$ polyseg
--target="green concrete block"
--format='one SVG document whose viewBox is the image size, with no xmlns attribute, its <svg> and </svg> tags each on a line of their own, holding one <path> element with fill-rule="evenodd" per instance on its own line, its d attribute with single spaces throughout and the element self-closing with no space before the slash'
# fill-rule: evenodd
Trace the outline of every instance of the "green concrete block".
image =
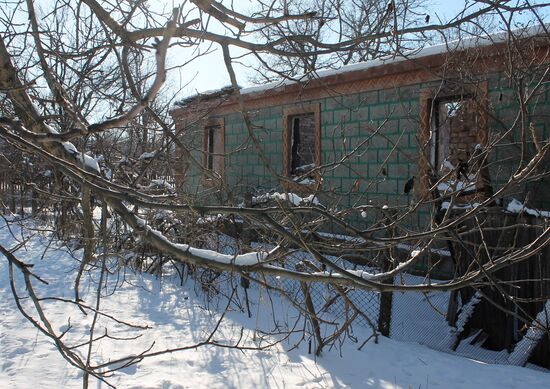
<svg viewBox="0 0 550 389">
<path fill-rule="evenodd" d="M 379 103 L 379 91 L 377 90 L 375 91 L 365 92 L 360 94 L 359 101 L 360 106 L 364 106 L 375 105 Z"/>
<path fill-rule="evenodd" d="M 378 104 L 376 105 L 370 105 L 369 108 L 369 120 L 383 120 L 387 118 L 389 113 L 388 110 L 387 104 Z"/>
<path fill-rule="evenodd" d="M 347 95 L 342 97 L 342 106 L 343 108 L 352 109 L 357 108 L 360 104 L 360 95 L 358 94 L 353 94 L 351 95 Z"/>
<path fill-rule="evenodd" d="M 334 115 L 333 111 L 326 111 L 321 113 L 321 125 L 323 126 L 332 125 L 334 122 Z"/>
<path fill-rule="evenodd" d="M 373 136 L 372 137 L 369 141 L 369 148 L 372 149 L 386 149 L 388 146 L 388 142 L 386 138 L 378 134 Z"/>
<path fill-rule="evenodd" d="M 384 102 L 386 103 L 391 102 L 398 101 L 400 100 L 399 95 L 399 89 L 397 88 L 389 88 L 391 89 L 380 90 L 379 97 L 379 102 Z"/>
<path fill-rule="evenodd" d="M 405 118 L 409 117 L 410 111 L 410 105 L 409 103 L 405 101 L 406 102 L 401 102 L 388 105 L 388 110 L 390 117 L 395 118 Z"/>
<path fill-rule="evenodd" d="M 274 106 L 269 108 L 269 117 L 272 118 L 282 118 L 283 114 L 283 107 L 281 106 Z"/>
<path fill-rule="evenodd" d="M 421 90 L 419 86 L 417 85 L 412 85 L 408 86 L 405 86 L 399 87 L 397 93 L 398 99 L 399 101 L 403 101 L 412 100 L 414 96 L 415 97 L 419 96 L 420 90 Z"/>
<path fill-rule="evenodd" d="M 382 132 L 387 135 L 394 134 L 398 133 L 400 121 L 397 119 L 389 119 L 388 121 L 387 119 L 383 125 Z"/>
<path fill-rule="evenodd" d="M 341 109 L 333 111 L 334 118 L 333 116 L 333 119 L 335 124 L 344 124 L 350 121 L 350 110 L 346 109 Z"/>
<path fill-rule="evenodd" d="M 323 100 L 323 104 L 322 106 L 323 110 L 328 111 L 337 110 L 342 108 L 342 105 L 341 96 L 336 96 L 338 97 L 330 97 L 326 98 Z"/>
<path fill-rule="evenodd" d="M 353 122 L 357 122 L 367 120 L 369 119 L 369 108 L 365 106 L 361 106 L 351 110 L 350 115 L 350 120 Z"/>
</svg>

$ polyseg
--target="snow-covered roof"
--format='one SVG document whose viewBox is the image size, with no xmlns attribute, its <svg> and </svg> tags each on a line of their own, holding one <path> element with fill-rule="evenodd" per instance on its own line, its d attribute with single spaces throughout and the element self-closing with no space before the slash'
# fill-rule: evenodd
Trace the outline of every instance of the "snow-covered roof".
<svg viewBox="0 0 550 389">
<path fill-rule="evenodd" d="M 418 59 L 435 55 L 456 51 L 460 51 L 472 48 L 489 46 L 494 44 L 506 42 L 509 38 L 510 34 L 517 38 L 528 38 L 546 34 L 550 26 L 536 25 L 507 32 L 509 31 L 503 31 L 487 35 L 475 36 L 459 39 L 398 54 L 379 58 L 363 62 L 345 65 L 338 69 L 330 69 L 304 74 L 291 79 L 286 79 L 261 85 L 243 88 L 240 88 L 240 93 L 246 95 L 271 90 L 309 80 L 323 78 L 341 74 L 365 70 L 406 61 L 412 59 Z M 204 92 L 184 99 L 177 103 L 178 106 L 185 106 L 187 102 L 198 99 L 202 101 L 211 99 L 222 96 L 228 97 L 234 92 L 234 88 L 230 87 L 225 87 L 219 90 Z"/>
<path fill-rule="evenodd" d="M 394 55 L 382 57 L 368 61 L 345 65 L 338 69 L 329 69 L 298 76 L 295 78 L 301 81 L 316 78 L 322 78 L 340 74 L 364 70 L 378 67 L 392 63 L 402 62 L 408 60 L 421 58 L 456 51 L 460 51 L 472 48 L 489 46 L 494 44 L 506 42 L 510 36 L 508 31 L 503 31 L 488 35 L 475 36 L 459 39 L 406 52 Z M 517 38 L 527 38 L 545 34 L 549 26 L 537 25 L 516 30 L 509 32 Z M 287 79 L 270 83 L 241 89 L 241 94 L 248 94 L 277 88 L 286 85 L 295 83 L 298 81 Z"/>
</svg>

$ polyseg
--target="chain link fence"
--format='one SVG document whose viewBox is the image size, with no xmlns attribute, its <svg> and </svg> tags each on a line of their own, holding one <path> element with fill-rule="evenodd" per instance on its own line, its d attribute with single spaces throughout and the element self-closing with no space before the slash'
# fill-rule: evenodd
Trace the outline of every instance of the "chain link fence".
<svg viewBox="0 0 550 389">
<path fill-rule="evenodd" d="M 337 288 L 326 283 L 318 282 L 312 282 L 307 284 L 307 291 L 311 297 L 316 315 L 321 318 L 342 324 L 349 320 L 357 309 L 358 313 L 353 324 L 359 324 L 366 327 L 376 328 L 377 324 L 380 307 L 380 293 L 375 291 L 360 290 L 346 287 Z M 286 278 L 284 279 L 272 279 L 273 285 L 278 286 L 285 291 L 288 295 L 293 296 L 303 303 L 305 297 L 303 288 L 300 281 Z M 295 270 L 299 270 L 305 267 L 308 267 L 308 263 L 313 263 L 311 254 L 301 251 L 297 251 L 285 258 L 285 267 Z M 356 266 L 357 270 L 373 271 L 365 266 Z M 338 263 L 338 265 L 349 268 L 353 266 L 348 263 Z M 327 259 L 337 262 L 337 258 L 333 257 L 327 257 Z"/>
<path fill-rule="evenodd" d="M 469 358 L 489 363 L 509 364 L 509 350 L 492 350 L 482 347 L 484 338 L 478 332 L 474 332 L 464 339 L 460 337 L 461 328 L 450 326 L 447 320 L 450 292 L 438 291 L 425 293 L 417 292 L 392 292 L 390 300 L 388 337 L 400 341 L 419 343 L 435 350 L 457 354 Z M 307 305 L 307 297 L 311 299 L 314 314 L 321 322 L 341 326 L 355 317 L 350 324 L 380 330 L 381 302 L 382 293 L 376 291 L 335 286 L 320 282 L 303 283 L 297 280 L 282 277 L 251 275 L 263 279 L 270 287 L 289 298 L 302 307 Z M 311 269 L 315 261 L 310 253 L 302 251 L 295 251 L 285 257 L 283 267 L 294 270 Z M 227 254 L 235 254 L 235 244 L 231 238 L 225 237 L 223 239 L 213 240 L 211 248 Z M 400 274 L 393 279 L 394 284 L 411 285 L 425 283 L 424 277 L 408 274 Z M 351 263 L 335 257 L 325 257 L 343 268 L 376 273 L 376 269 Z M 223 283 L 234 285 L 238 284 L 234 277 L 227 275 L 217 277 L 218 291 Z M 272 246 L 253 242 L 254 249 L 271 250 Z M 468 302 L 461 302 L 459 297 L 458 312 L 465 311 Z M 249 287 L 253 289 L 262 287 L 250 282 Z"/>
</svg>

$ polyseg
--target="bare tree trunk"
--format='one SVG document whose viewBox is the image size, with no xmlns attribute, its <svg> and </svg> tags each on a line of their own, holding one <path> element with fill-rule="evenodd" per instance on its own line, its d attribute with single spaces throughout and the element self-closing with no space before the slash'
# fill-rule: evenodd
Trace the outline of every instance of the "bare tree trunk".
<svg viewBox="0 0 550 389">
<path fill-rule="evenodd" d="M 314 305 L 309 291 L 309 287 L 307 283 L 301 281 L 300 285 L 304 296 L 305 302 L 305 306 L 307 310 L 309 318 L 313 328 L 313 332 L 317 345 L 315 349 L 315 355 L 318 356 L 321 354 L 324 345 L 320 329 L 319 321 L 318 321 Z"/>
<path fill-rule="evenodd" d="M 91 202 L 91 193 L 89 188 L 85 186 L 82 189 L 82 201 L 81 201 L 83 213 L 83 221 L 82 228 L 84 244 L 84 253 L 75 282 L 75 300 L 79 302 L 79 288 L 81 277 L 86 266 L 93 260 L 95 247 L 94 236 L 93 213 L 90 202 Z"/>
<path fill-rule="evenodd" d="M 393 298 L 393 292 L 380 292 L 380 304 L 378 322 L 378 329 L 383 336 L 390 336 Z M 395 266 L 394 259 L 396 254 L 392 245 L 389 249 L 385 250 L 386 258 L 382 265 L 382 269 L 384 272 L 389 270 Z M 385 222 L 386 225 L 390 227 L 386 228 L 386 235 L 391 238 L 394 236 L 394 230 L 392 222 L 395 216 L 390 212 L 388 212 Z M 383 282 L 386 284 L 392 285 L 394 281 L 392 277 Z"/>
</svg>

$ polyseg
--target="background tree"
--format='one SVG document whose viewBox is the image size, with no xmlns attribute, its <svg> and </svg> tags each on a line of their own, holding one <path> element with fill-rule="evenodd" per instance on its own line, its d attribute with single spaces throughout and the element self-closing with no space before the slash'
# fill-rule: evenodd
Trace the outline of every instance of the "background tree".
<svg viewBox="0 0 550 389">
<path fill-rule="evenodd" d="M 339 2 L 333 1 L 260 3 L 251 14 L 212 0 L 193 0 L 165 13 L 149 7 L 147 2 L 57 1 L 38 9 L 32 0 L 17 3 L 5 2 L 0 21 L 0 80 L 1 102 L 0 137 L 23 156 L 18 161 L 8 158 L 11 164 L 23 164 L 31 158 L 38 169 L 24 179 L 29 186 L 48 170 L 54 173 L 43 194 L 60 199 L 64 226 L 69 213 L 73 230 L 59 235 L 86 248 L 75 282 L 74 304 L 101 316 L 100 299 L 85 303 L 78 292 L 82 276 L 99 272 L 98 297 L 111 259 L 118 265 L 162 271 L 163 265 L 175 263 L 193 273 L 206 290 L 210 290 L 220 276 L 229 275 L 276 289 L 267 280 L 272 276 L 299 281 L 304 298 L 293 302 L 312 325 L 318 354 L 345 333 L 349 320 L 326 337 L 318 330 L 322 320 L 312 306 L 310 295 L 311 282 L 327 283 L 351 308 L 353 318 L 367 315 L 349 301 L 346 293 L 354 288 L 384 292 L 398 291 L 479 290 L 488 282 L 512 300 L 495 275 L 497 271 L 544 251 L 549 242 L 548 226 L 537 227 L 535 237 L 524 245 L 481 254 L 484 239 L 474 252 L 467 250 L 469 265 L 457 261 L 455 278 L 444 281 L 432 281 L 428 272 L 426 282 L 419 284 L 393 283 L 393 279 L 418 262 L 422 254 L 452 244 L 463 245 L 467 227 L 484 234 L 477 221 L 503 196 L 548 176 L 547 154 L 550 142 L 539 138 L 529 119 L 528 103 L 547 90 L 548 59 L 522 65 L 522 47 L 511 33 L 517 13 L 529 13 L 528 20 L 543 21 L 544 3 L 485 1 L 466 8 L 447 23 L 428 18 L 421 2 Z M 340 207 L 339 192 L 325 191 L 326 206 L 290 193 L 285 195 L 244 196 L 221 184 L 203 194 L 195 187 L 175 188 L 171 161 L 176 145 L 194 169 L 204 169 L 191 141 L 177 132 L 166 116 L 172 100 L 162 96 L 167 74 L 166 57 L 175 45 L 192 52 L 205 42 L 220 48 L 228 75 L 250 138 L 243 146 L 256 150 L 274 178 L 285 178 L 273 170 L 263 152 L 253 119 L 240 92 L 234 65 L 243 54 L 257 57 L 263 81 L 309 73 L 314 79 L 316 70 L 389 55 L 407 59 L 423 37 L 470 31 L 475 38 L 481 23 L 489 17 L 510 34 L 508 68 L 519 109 L 515 118 L 503 124 L 503 134 L 491 139 L 464 163 L 469 167 L 481 166 L 498 143 L 520 133 L 517 145 L 522 160 L 500 189 L 492 191 L 477 205 L 456 216 L 453 206 L 468 188 L 452 187 L 441 196 L 437 186 L 462 173 L 458 164 L 445 173 L 428 161 L 428 174 L 417 179 L 428 188 L 426 195 L 399 207 L 359 202 L 353 207 Z M 105 364 L 92 364 L 92 343 L 99 338 L 92 331 L 88 343 L 79 346 L 64 343 L 63 336 L 50 326 L 31 287 L 33 273 L 7 249 L 1 250 L 11 265 L 21 271 L 39 317 L 34 323 L 54 341 L 65 358 L 88 375 L 104 380 L 116 363 L 125 366 L 162 353 L 198 346 L 193 345 L 123 357 Z M 436 215 L 428 225 L 412 231 L 404 224 L 422 206 Z M 357 147 L 330 166 L 314 166 L 315 175 L 345 163 L 362 149 Z M 368 228 L 359 229 L 348 218 L 362 213 L 374 215 Z M 327 225 L 351 237 L 344 241 L 321 235 Z M 290 268 L 285 263 L 297 251 L 307 252 L 309 258 Z M 374 269 L 372 273 L 352 270 L 357 256 Z M 224 246 L 219 239 L 220 230 L 234 236 L 234 244 Z M 403 259 L 395 255 L 396 247 L 406 244 L 413 248 Z M 471 74 L 464 66 L 458 83 L 467 83 Z M 47 217 L 53 215 L 53 206 L 45 201 L 41 207 Z M 198 345 L 218 344 L 211 335 Z M 532 314 L 524 314 L 525 325 L 531 325 Z M 94 215 L 94 204 L 101 207 L 100 217 Z M 543 24 L 540 39 L 549 39 Z M 379 128 L 370 129 L 375 136 L 382 136 Z M 257 250 L 254 239 L 265 244 Z M 230 347 L 244 347 L 238 342 Z"/>
<path fill-rule="evenodd" d="M 258 53 L 259 64 L 255 75 L 259 82 L 270 81 L 282 78 L 302 76 L 315 77 L 314 72 L 325 69 L 335 69 L 347 64 L 370 60 L 421 47 L 427 43 L 429 34 L 398 34 L 384 35 L 389 31 L 405 30 L 426 25 L 430 20 L 423 1 L 391 1 L 387 3 L 367 0 L 347 1 L 317 0 L 309 1 L 289 1 L 285 0 L 266 4 L 260 2 L 260 13 L 304 14 L 311 13 L 311 19 L 291 19 L 259 30 L 259 34 L 269 41 L 281 41 L 286 50 L 302 54 L 297 57 L 281 56 Z M 336 47 L 345 41 L 347 48 L 343 50 L 333 50 L 321 53 L 315 42 L 334 42 Z M 364 39 L 364 36 L 381 35 L 376 39 Z M 292 41 L 284 39 L 290 36 L 302 37 Z"/>
</svg>

